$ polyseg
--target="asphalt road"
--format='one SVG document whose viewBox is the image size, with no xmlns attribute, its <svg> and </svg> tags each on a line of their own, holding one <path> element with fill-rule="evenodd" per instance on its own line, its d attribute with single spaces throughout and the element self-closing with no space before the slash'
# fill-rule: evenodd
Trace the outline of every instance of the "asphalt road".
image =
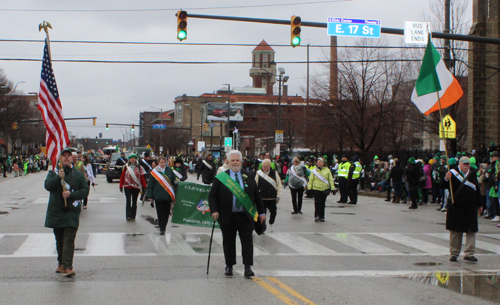
<svg viewBox="0 0 500 305">
<path fill-rule="evenodd" d="M 125 219 L 124 195 L 119 192 L 118 183 L 107 184 L 104 176 L 97 177 L 98 185 L 90 194 L 89 209 L 82 211 L 79 231 L 77 235 L 74 265 L 77 277 L 68 279 L 56 274 L 55 241 L 51 230 L 43 227 L 48 196 L 43 186 L 45 172 L 21 178 L 0 178 L 0 304 L 252 304 L 364 304 L 488 304 L 500 302 L 500 281 L 496 278 L 500 271 L 500 229 L 489 220 L 481 219 L 477 243 L 477 264 L 465 262 L 461 256 L 456 264 L 448 261 L 448 234 L 444 226 L 445 214 L 437 211 L 435 205 L 423 206 L 416 210 L 408 210 L 407 205 L 386 203 L 380 198 L 361 196 L 358 205 L 337 204 L 340 195 L 328 197 L 325 223 L 314 223 L 314 204 L 310 198 L 304 201 L 303 215 L 291 215 L 292 208 L 289 190 L 284 190 L 273 232 L 254 237 L 255 251 L 254 279 L 243 278 L 243 266 L 239 257 L 233 277 L 225 277 L 220 231 L 216 230 L 212 251 L 210 274 L 206 274 L 210 229 L 169 224 L 166 236 L 160 236 L 153 222 L 157 212 L 147 204 L 139 207 L 137 221 L 128 223 Z"/>
</svg>

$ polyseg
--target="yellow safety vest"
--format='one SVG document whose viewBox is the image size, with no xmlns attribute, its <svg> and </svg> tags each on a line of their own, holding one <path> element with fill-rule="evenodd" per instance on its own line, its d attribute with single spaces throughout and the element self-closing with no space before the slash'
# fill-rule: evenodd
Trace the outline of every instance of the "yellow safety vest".
<svg viewBox="0 0 500 305">
<path fill-rule="evenodd" d="M 346 162 L 342 162 L 339 166 L 338 173 L 338 177 L 342 177 L 347 179 L 348 177 L 349 169 L 351 165 L 351 163 L 347 161 Z"/>
<path fill-rule="evenodd" d="M 355 168 L 353 172 L 352 179 L 359 179 L 361 174 L 362 167 L 360 163 L 356 161 L 354 164 L 355 166 Z"/>
</svg>

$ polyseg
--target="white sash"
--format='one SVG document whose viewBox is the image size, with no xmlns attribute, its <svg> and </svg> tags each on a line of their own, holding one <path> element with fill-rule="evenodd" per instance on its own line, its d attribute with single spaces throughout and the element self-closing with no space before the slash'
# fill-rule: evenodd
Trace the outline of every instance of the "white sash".
<svg viewBox="0 0 500 305">
<path fill-rule="evenodd" d="M 316 168 L 314 168 L 312 172 L 314 173 L 316 177 L 322 181 L 324 183 L 328 185 L 329 188 L 330 186 L 330 185 L 327 179 L 321 175 L 321 174 L 317 172 Z"/>
<path fill-rule="evenodd" d="M 129 174 L 134 181 L 139 187 L 142 193 L 142 185 L 135 174 L 133 170 L 126 164 L 125 166 Z M 139 169 L 139 174 L 140 172 L 140 167 Z M 136 167 L 138 166 L 140 165 L 136 165 Z"/>
<path fill-rule="evenodd" d="M 201 161 L 206 165 L 204 166 L 206 166 L 211 170 L 213 170 L 213 168 L 209 163 L 204 160 Z"/>
<path fill-rule="evenodd" d="M 450 170 L 450 172 L 461 182 L 470 187 L 475 191 L 476 191 L 476 186 L 474 184 L 467 180 L 464 183 L 463 181 L 464 179 L 468 179 L 467 178 L 470 173 L 470 169 L 469 171 L 465 177 L 465 178 L 460 175 L 455 169 Z"/>
<path fill-rule="evenodd" d="M 266 180 L 268 182 L 276 189 L 277 189 L 277 185 L 276 181 L 266 174 L 261 170 L 258 170 L 257 172 L 259 176 Z"/>
<path fill-rule="evenodd" d="M 173 173 L 178 177 L 176 178 L 182 179 L 183 177 L 177 170 L 173 169 L 172 168 Z"/>
<path fill-rule="evenodd" d="M 294 176 L 299 179 L 303 182 L 304 187 L 307 187 L 307 180 L 303 177 L 299 177 L 294 169 L 294 166 L 292 165 L 289 170 L 293 176 Z"/>
</svg>

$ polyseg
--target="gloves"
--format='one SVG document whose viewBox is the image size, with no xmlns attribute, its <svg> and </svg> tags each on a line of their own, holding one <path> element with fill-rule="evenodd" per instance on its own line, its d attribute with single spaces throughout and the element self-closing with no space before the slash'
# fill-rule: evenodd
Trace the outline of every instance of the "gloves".
<svg viewBox="0 0 500 305">
<path fill-rule="evenodd" d="M 154 199 L 151 199 L 150 202 L 151 207 L 154 208 L 155 207 L 154 204 Z"/>
<path fill-rule="evenodd" d="M 120 192 L 123 193 L 123 188 L 120 188 Z"/>
</svg>

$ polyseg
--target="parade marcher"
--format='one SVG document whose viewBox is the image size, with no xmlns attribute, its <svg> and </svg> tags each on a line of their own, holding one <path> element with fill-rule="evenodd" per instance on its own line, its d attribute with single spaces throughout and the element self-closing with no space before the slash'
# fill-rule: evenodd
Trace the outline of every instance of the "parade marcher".
<svg viewBox="0 0 500 305">
<path fill-rule="evenodd" d="M 203 183 L 208 185 L 213 183 L 217 171 L 217 167 L 213 159 L 213 158 L 212 154 L 208 154 L 204 160 L 203 158 L 200 164 L 198 169 L 198 166 L 197 169 L 197 180 L 199 180 L 200 174 L 202 177 L 202 181 Z"/>
<path fill-rule="evenodd" d="M 336 202 L 338 203 L 347 203 L 348 193 L 347 187 L 349 170 L 351 166 L 351 164 L 348 160 L 347 156 L 343 155 L 341 161 L 342 161 L 339 165 L 338 173 L 337 177 L 339 182 L 340 200 Z"/>
<path fill-rule="evenodd" d="M 299 157 L 293 157 L 293 164 L 290 168 L 287 173 L 287 178 L 285 182 L 290 188 L 291 195 L 292 199 L 293 211 L 291 214 L 302 214 L 301 208 L 302 208 L 303 195 L 304 191 L 307 187 L 307 180 L 306 180 L 308 172 L 305 166 L 301 164 Z"/>
<path fill-rule="evenodd" d="M 446 229 L 450 231 L 450 261 L 455 262 L 460 254 L 462 245 L 463 232 L 466 236 L 466 246 L 464 260 L 472 262 L 477 262 L 477 258 L 474 257 L 475 251 L 475 236 L 478 229 L 478 213 L 482 213 L 481 194 L 476 175 L 472 174 L 470 168 L 470 161 L 468 157 L 461 157 L 459 162 L 458 169 L 452 169 L 446 173 L 445 179 L 446 183 L 445 187 L 449 187 L 449 181 L 451 181 L 454 198 L 454 202 L 448 205 L 448 210 L 446 216 Z"/>
<path fill-rule="evenodd" d="M 87 173 L 85 167 L 85 166 L 82 161 L 78 159 L 78 153 L 76 152 L 72 152 L 72 163 L 75 169 L 83 173 L 87 181 L 88 181 Z"/>
<path fill-rule="evenodd" d="M 308 189 L 313 191 L 314 200 L 315 206 L 315 222 L 325 222 L 325 206 L 327 197 L 335 188 L 331 172 L 328 168 L 324 166 L 324 162 L 322 158 L 317 158 L 316 168 L 312 170 L 309 181 L 308 185 Z"/>
<path fill-rule="evenodd" d="M 175 193 L 172 181 L 175 181 L 176 177 L 171 168 L 167 166 L 167 159 L 164 157 L 158 157 L 158 166 L 151 171 L 151 176 L 148 182 L 147 191 L 147 195 L 156 206 L 160 235 L 165 235 L 166 227 L 169 216 L 172 212 L 173 206 L 175 202 Z"/>
<path fill-rule="evenodd" d="M 305 166 L 308 172 L 308 175 L 306 176 L 310 177 L 311 172 L 316 168 L 314 156 L 310 156 L 308 162 L 307 166 L 306 164 Z M 306 198 L 313 198 L 313 192 L 306 187 Z"/>
<path fill-rule="evenodd" d="M 119 157 L 115 164 L 117 166 L 124 166 L 128 161 L 126 157 L 125 158 L 125 154 L 126 153 L 122 152 L 121 151 L 120 158 Z"/>
<path fill-rule="evenodd" d="M 271 162 L 271 169 L 276 170 L 277 170 L 277 164 L 273 161 L 272 160 L 269 152 L 266 152 L 263 157 L 262 161 L 266 159 L 270 160 Z M 258 170 L 262 169 L 262 162 L 260 162 L 258 169 Z"/>
<path fill-rule="evenodd" d="M 279 203 L 281 196 L 281 181 L 280 176 L 276 171 L 271 169 L 271 160 L 265 159 L 262 163 L 262 169 L 257 171 L 257 175 L 255 175 L 255 180 L 258 188 L 260 192 L 263 203 L 266 211 L 269 210 L 270 214 L 269 222 L 270 226 L 270 230 L 273 231 L 273 225 L 275 221 L 277 214 L 277 204 Z"/>
<path fill-rule="evenodd" d="M 239 235 L 241 244 L 243 263 L 245 267 L 244 276 L 253 276 L 255 275 L 251 268 L 253 264 L 253 241 L 252 236 L 256 221 L 264 222 L 266 218 L 265 213 L 265 208 L 262 201 L 260 193 L 254 180 L 248 177 L 248 173 L 241 170 L 242 164 L 242 155 L 238 150 L 232 150 L 227 155 L 230 169 L 217 175 L 217 177 L 212 186 L 209 196 L 209 204 L 211 213 L 214 220 L 219 222 L 222 233 L 224 255 L 226 266 L 225 271 L 225 275 L 229 276 L 233 275 L 233 267 L 236 263 L 236 235 Z"/>
<path fill-rule="evenodd" d="M 361 175 L 362 166 L 361 165 L 358 160 L 359 157 L 354 157 L 351 165 L 349 169 L 347 187 L 348 196 L 350 201 L 349 200 L 348 204 L 357 204 L 358 194 L 358 189 L 359 179 Z"/>
<path fill-rule="evenodd" d="M 90 190 L 90 185 L 95 186 L 95 178 L 93 172 L 92 166 L 90 162 L 90 159 L 88 155 L 83 155 L 83 163 L 85 167 L 86 171 L 87 183 Z M 83 204 L 83 209 L 87 209 L 88 201 L 88 196 L 84 199 Z"/>
<path fill-rule="evenodd" d="M 53 228 L 56 241 L 58 266 L 56 272 L 68 277 L 76 276 L 73 268 L 73 259 L 74 255 L 76 234 L 79 226 L 79 218 L 81 210 L 81 200 L 88 196 L 89 189 L 83 174 L 72 167 L 71 160 L 71 150 L 64 149 L 61 155 L 61 167 L 55 169 L 49 172 L 45 181 L 45 189 L 50 192 L 45 222 L 45 227 Z"/>
<path fill-rule="evenodd" d="M 175 159 L 174 164 L 172 168 L 173 172 L 176 177 L 174 181 L 174 190 L 176 193 L 179 182 L 179 181 L 183 181 L 187 180 L 187 172 L 184 164 L 181 158 L 179 157 Z"/>
<path fill-rule="evenodd" d="M 120 181 L 120 185 L 119 187 L 122 194 L 125 190 L 126 204 L 126 220 L 135 221 L 137 210 L 137 201 L 139 194 L 143 192 L 146 187 L 146 182 L 145 177 L 146 171 L 137 163 L 138 156 L 135 154 L 131 154 L 127 163 L 122 170 Z"/>
</svg>

